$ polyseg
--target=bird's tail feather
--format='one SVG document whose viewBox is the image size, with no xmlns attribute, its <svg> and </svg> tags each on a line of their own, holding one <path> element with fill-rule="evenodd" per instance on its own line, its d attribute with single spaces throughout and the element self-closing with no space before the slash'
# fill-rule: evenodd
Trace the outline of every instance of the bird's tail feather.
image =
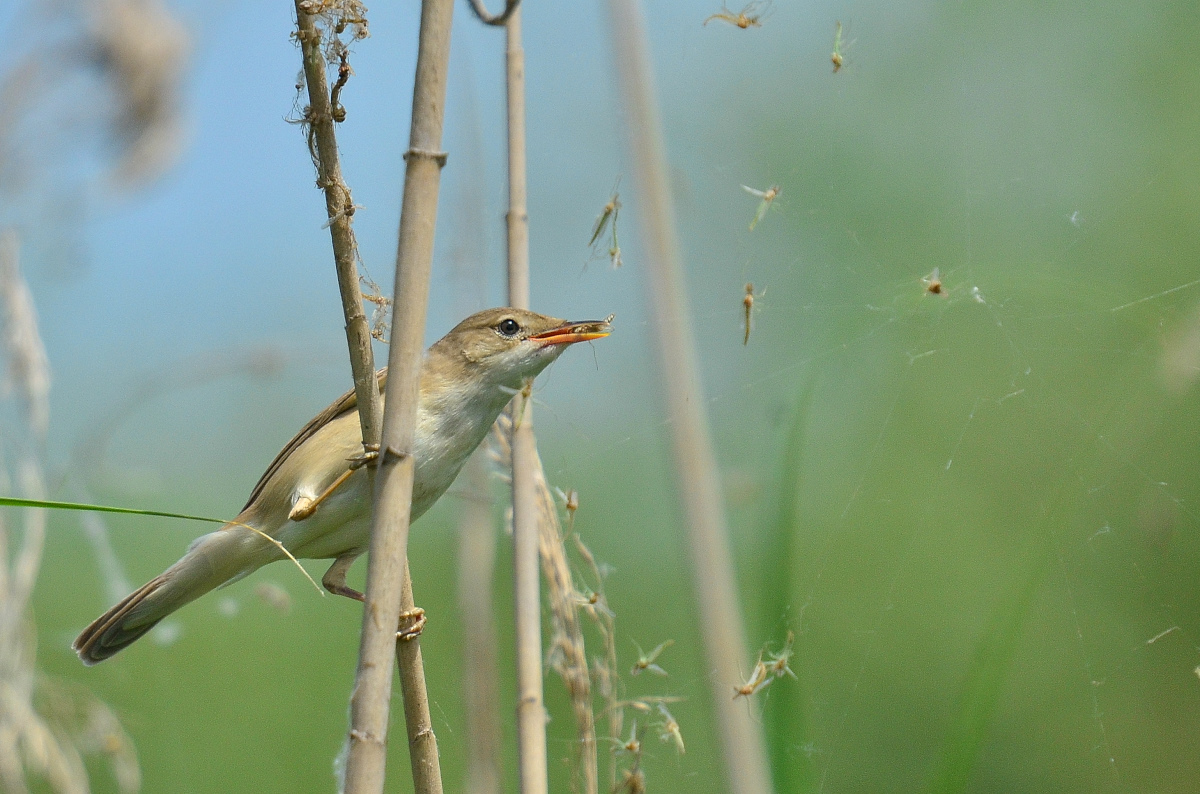
<svg viewBox="0 0 1200 794">
<path fill-rule="evenodd" d="M 112 656 L 144 635 L 170 613 L 232 579 L 246 574 L 271 559 L 260 555 L 264 541 L 248 529 L 228 526 L 198 539 L 178 562 L 128 596 L 90 624 L 75 640 L 72 647 L 86 665 L 94 665 Z"/>
</svg>

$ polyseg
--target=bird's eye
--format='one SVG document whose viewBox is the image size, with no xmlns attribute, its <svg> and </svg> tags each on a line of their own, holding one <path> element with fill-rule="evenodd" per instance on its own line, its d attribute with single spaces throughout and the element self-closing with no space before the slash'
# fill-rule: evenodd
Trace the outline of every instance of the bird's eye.
<svg viewBox="0 0 1200 794">
<path fill-rule="evenodd" d="M 497 327 L 498 331 L 505 336 L 511 337 L 516 335 L 521 329 L 519 324 L 514 320 L 510 318 L 506 318 L 499 323 Z"/>
</svg>

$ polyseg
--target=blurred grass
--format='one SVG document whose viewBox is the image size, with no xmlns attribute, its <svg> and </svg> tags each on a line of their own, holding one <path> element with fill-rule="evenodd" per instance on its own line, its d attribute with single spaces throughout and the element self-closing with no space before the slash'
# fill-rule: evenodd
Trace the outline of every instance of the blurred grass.
<svg viewBox="0 0 1200 794">
<path fill-rule="evenodd" d="M 955 710 L 942 733 L 942 750 L 927 791 L 937 794 L 966 791 L 1011 671 L 1012 660 L 1017 651 L 1021 633 L 1027 622 L 1030 610 L 1052 564 L 1053 550 L 1045 540 L 1053 537 L 1047 530 L 1051 520 L 1057 518 L 1056 504 L 1038 525 L 1043 534 L 1041 541 L 1036 541 L 1025 565 L 1027 572 L 1010 593 L 999 600 L 983 630 L 964 675 Z"/>
<path fill-rule="evenodd" d="M 776 491 L 777 513 L 764 532 L 762 578 L 758 585 L 760 605 L 757 623 L 763 635 L 777 640 L 782 622 L 803 637 L 803 604 L 797 597 L 801 591 L 797 578 L 798 560 L 807 548 L 800 501 L 806 434 L 815 387 L 810 382 L 801 392 L 794 407 L 789 430 L 785 438 Z M 810 758 L 802 752 L 811 740 L 805 692 L 808 671 L 797 663 L 796 680 L 780 680 L 764 713 L 764 724 L 769 745 L 774 783 L 777 791 L 810 792 L 816 787 Z"/>
</svg>

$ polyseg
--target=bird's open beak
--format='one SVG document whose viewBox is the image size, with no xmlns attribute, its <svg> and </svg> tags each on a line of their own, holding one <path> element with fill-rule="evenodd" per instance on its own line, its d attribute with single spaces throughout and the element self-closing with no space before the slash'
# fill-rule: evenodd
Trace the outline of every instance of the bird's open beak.
<svg viewBox="0 0 1200 794">
<path fill-rule="evenodd" d="M 532 335 L 528 338 L 543 345 L 564 345 L 595 340 L 608 336 L 612 331 L 611 321 L 614 315 L 610 315 L 606 320 L 598 321 L 586 321 L 570 323 L 558 328 Z"/>
</svg>

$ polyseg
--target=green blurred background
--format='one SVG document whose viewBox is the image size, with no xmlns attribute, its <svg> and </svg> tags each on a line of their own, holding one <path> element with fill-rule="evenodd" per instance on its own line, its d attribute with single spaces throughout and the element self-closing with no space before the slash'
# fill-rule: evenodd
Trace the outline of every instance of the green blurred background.
<svg viewBox="0 0 1200 794">
<path fill-rule="evenodd" d="M 646 3 L 708 410 L 723 472 L 751 650 L 796 631 L 795 680 L 780 680 L 746 704 L 768 733 L 778 791 L 1200 791 L 1200 557 L 1195 379 L 1200 375 L 1200 74 L 1200 11 L 1181 3 L 774 3 L 758 30 L 702 23 L 713 3 Z M 291 2 L 176 4 L 193 39 L 183 104 L 189 139 L 177 166 L 149 191 L 67 215 L 22 215 L 29 272 L 56 377 L 50 459 L 58 468 L 152 377 L 176 384 L 196 361 L 256 359 L 226 375 L 153 393 L 114 429 L 100 458 L 73 470 L 104 503 L 220 515 L 235 513 L 267 461 L 301 424 L 350 384 L 323 210 L 300 133 L 286 123 L 300 58 L 289 42 Z M 670 677 L 629 679 L 630 694 L 673 694 L 688 753 L 649 737 L 644 765 L 651 792 L 719 791 L 722 776 L 649 336 L 633 179 L 622 180 L 622 270 L 587 257 L 591 224 L 626 165 L 604 6 L 529 2 L 526 8 L 534 308 L 566 317 L 617 315 L 615 336 L 567 356 L 542 378 L 537 423 L 549 480 L 582 495 L 575 527 L 614 572 L 607 583 L 626 669 L 641 646 L 676 640 L 659 660 Z M 35 600 L 41 668 L 94 690 L 115 708 L 136 742 L 148 791 L 331 791 L 357 653 L 358 604 L 316 596 L 294 569 L 279 564 L 181 611 L 171 643 L 147 640 L 99 668 L 83 669 L 68 648 L 73 634 L 107 606 L 105 584 L 74 516 L 55 515 Z M 455 261 L 487 262 L 490 304 L 498 302 L 503 201 L 501 36 L 458 8 L 430 339 L 445 333 L 475 294 L 448 275 Z M 365 264 L 386 288 L 392 261 L 417 18 L 414 2 L 371 7 L 372 38 L 357 45 L 341 137 Z M 448 791 L 463 785 L 461 646 L 454 589 L 457 501 L 451 495 L 417 525 L 410 545 L 418 601 L 431 615 L 422 643 Z M 177 523 L 111 518 L 112 539 L 134 585 L 158 573 L 205 529 Z M 566 790 L 573 729 L 559 681 L 546 679 L 553 790 Z M 513 757 L 510 598 L 503 551 L 496 585 L 506 757 Z M 775 184 L 784 193 L 753 234 L 746 229 L 757 202 L 739 187 Z M 253 597 L 263 580 L 286 587 L 295 607 L 283 616 Z M 411 786 L 402 740 L 392 742 L 389 791 Z M 744 283 L 761 290 L 748 346 L 741 344 Z M 9 37 L 28 34 L 27 2 L 2 13 Z M 829 60 L 836 20 L 844 23 L 846 64 L 835 76 Z M 946 295 L 926 294 L 921 278 L 939 268 Z M 113 790 L 99 765 L 94 790 Z"/>
</svg>

